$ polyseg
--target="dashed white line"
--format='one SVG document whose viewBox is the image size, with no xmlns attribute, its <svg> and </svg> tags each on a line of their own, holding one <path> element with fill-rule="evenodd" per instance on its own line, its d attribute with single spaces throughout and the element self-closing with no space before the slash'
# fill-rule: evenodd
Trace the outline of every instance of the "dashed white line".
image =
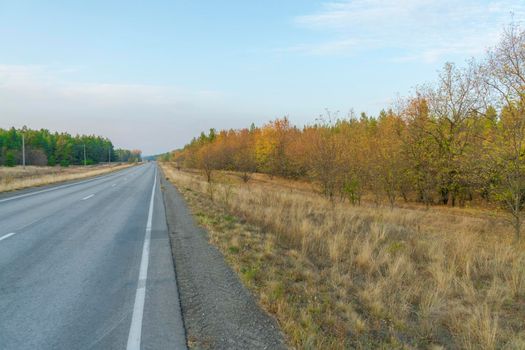
<svg viewBox="0 0 525 350">
<path fill-rule="evenodd" d="M 95 195 L 93 194 L 87 196 L 81 199 L 84 200 L 82 201 L 87 200 L 93 197 Z"/>
<path fill-rule="evenodd" d="M 1 241 L 10 237 L 16 234 L 15 232 L 11 232 L 13 233 L 9 233 L 1 237 L 0 236 L 0 241 Z"/>
<path fill-rule="evenodd" d="M 148 269 L 149 261 L 150 243 L 154 202 L 155 191 L 157 180 L 157 171 L 155 168 L 155 177 L 150 202 L 145 237 L 144 241 L 139 275 L 131 324 L 127 344 L 127 350 L 140 350 L 141 340 L 142 324 L 144 309 Z"/>
</svg>

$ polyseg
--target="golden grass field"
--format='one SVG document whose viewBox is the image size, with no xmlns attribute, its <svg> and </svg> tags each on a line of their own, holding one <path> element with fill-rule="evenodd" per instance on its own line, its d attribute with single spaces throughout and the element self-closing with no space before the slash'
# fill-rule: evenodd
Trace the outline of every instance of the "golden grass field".
<svg viewBox="0 0 525 350">
<path fill-rule="evenodd" d="M 299 349 L 397 348 L 406 349 L 525 349 L 525 246 L 514 244 L 512 230 L 499 212 L 440 208 L 425 209 L 416 206 L 394 209 L 364 205 L 356 207 L 344 203 L 332 204 L 314 191 L 309 184 L 257 175 L 246 185 L 233 174 L 217 173 L 211 185 L 196 171 L 179 171 L 166 162 L 162 166 L 165 174 L 183 193 L 199 222 L 209 230 L 211 242 L 217 246 L 266 310 L 275 316 L 284 332 L 291 347 Z"/>
<path fill-rule="evenodd" d="M 54 167 L 26 166 L 25 169 L 21 166 L 17 167 L 0 167 L 0 192 L 4 192 L 45 185 L 71 180 L 79 179 L 104 174 L 131 166 L 133 164 L 122 164 L 117 163 L 110 165 L 100 165 L 84 167 L 80 166 L 72 166 L 64 168 L 58 166 Z"/>
</svg>

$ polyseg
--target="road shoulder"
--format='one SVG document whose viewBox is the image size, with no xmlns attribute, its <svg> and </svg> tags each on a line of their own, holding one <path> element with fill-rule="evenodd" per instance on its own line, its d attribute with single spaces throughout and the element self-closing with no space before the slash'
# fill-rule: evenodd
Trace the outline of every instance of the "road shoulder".
<svg viewBox="0 0 525 350">
<path fill-rule="evenodd" d="M 161 182 L 172 249 L 184 321 L 190 348 L 199 349 L 285 349 L 283 337 L 275 321 L 260 308 L 251 294 L 242 284 L 235 272 L 227 265 L 222 254 L 208 242 L 206 231 L 197 226 L 182 196 L 173 185 L 162 176 Z"/>
</svg>

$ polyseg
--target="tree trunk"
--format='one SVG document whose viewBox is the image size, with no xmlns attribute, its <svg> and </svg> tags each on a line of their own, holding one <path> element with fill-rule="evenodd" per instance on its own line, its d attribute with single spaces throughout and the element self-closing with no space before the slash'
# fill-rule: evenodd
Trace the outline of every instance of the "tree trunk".
<svg viewBox="0 0 525 350">
<path fill-rule="evenodd" d="M 521 234 L 521 218 L 519 214 L 518 212 L 518 214 L 514 216 L 514 222 L 515 234 L 515 238 L 517 242 L 520 242 Z"/>
<path fill-rule="evenodd" d="M 212 170 L 208 169 L 205 169 L 205 173 L 207 180 L 208 183 L 211 183 Z"/>
<path fill-rule="evenodd" d="M 449 198 L 449 193 L 448 189 L 444 188 L 442 188 L 440 192 L 441 192 L 441 196 L 443 205 L 447 206 Z"/>
<path fill-rule="evenodd" d="M 517 192 L 514 197 L 514 204 L 513 213 L 514 219 L 515 237 L 517 242 L 521 241 L 520 240 L 521 232 L 521 218 L 520 214 L 521 204 L 521 195 L 516 191 Z"/>
</svg>

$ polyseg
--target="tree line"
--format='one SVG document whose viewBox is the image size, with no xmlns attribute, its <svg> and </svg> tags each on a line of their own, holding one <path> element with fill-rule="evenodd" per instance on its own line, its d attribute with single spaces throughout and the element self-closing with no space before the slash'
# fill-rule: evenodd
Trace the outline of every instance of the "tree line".
<svg viewBox="0 0 525 350">
<path fill-rule="evenodd" d="M 287 118 L 278 119 L 263 126 L 235 130 L 211 131 L 194 139 L 182 149 L 172 152 L 170 158 L 180 166 L 203 169 L 209 182 L 215 169 L 238 171 L 245 181 L 249 181 L 251 172 L 259 172 L 291 178 L 307 178 L 318 183 L 324 194 L 332 201 L 341 200 L 359 204 L 364 194 L 370 194 L 376 203 L 385 201 L 393 207 L 398 200 L 412 200 L 431 205 L 463 206 L 474 201 L 500 204 L 509 211 L 518 240 L 521 230 L 523 209 L 525 201 L 525 31 L 516 25 L 510 25 L 505 30 L 500 42 L 489 50 L 481 62 L 471 61 L 461 68 L 449 62 L 443 68 L 436 82 L 418 86 L 411 96 L 399 99 L 391 108 L 374 117 L 363 114 L 341 118 L 328 112 L 314 123 L 301 128 L 291 125 Z"/>
<path fill-rule="evenodd" d="M 0 166 L 13 166 L 22 164 L 23 156 L 23 140 L 25 144 L 25 157 L 27 165 L 50 166 L 59 165 L 63 166 L 88 164 L 88 165 L 111 161 L 120 162 L 135 162 L 141 160 L 141 151 L 135 150 L 115 149 L 111 141 L 103 137 L 92 135 L 79 135 L 73 136 L 67 133 L 51 132 L 45 129 L 35 130 L 26 128 L 18 129 L 13 127 L 9 129 L 0 129 Z"/>
</svg>

